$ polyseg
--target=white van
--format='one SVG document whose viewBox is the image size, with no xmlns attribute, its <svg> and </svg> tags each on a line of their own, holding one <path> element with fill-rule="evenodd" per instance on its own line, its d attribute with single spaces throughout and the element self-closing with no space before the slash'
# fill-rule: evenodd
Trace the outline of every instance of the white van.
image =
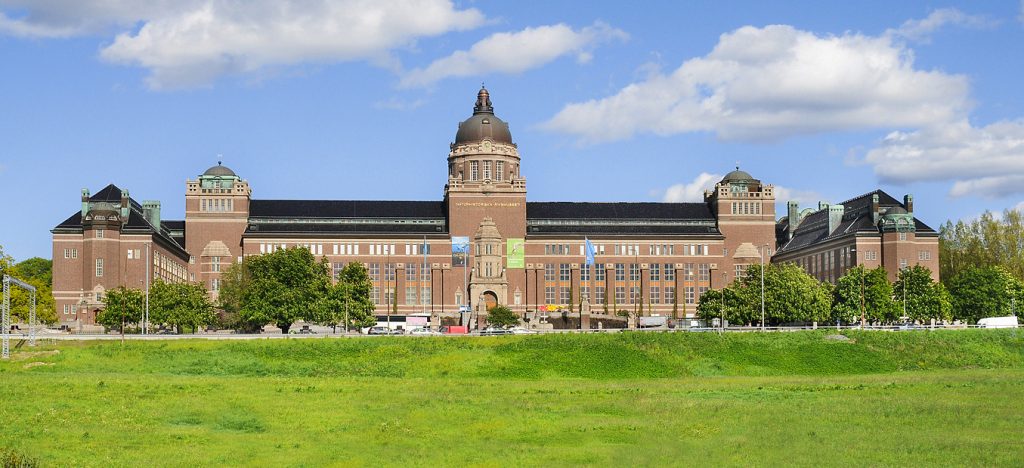
<svg viewBox="0 0 1024 468">
<path fill-rule="evenodd" d="M 991 317 L 979 319 L 977 323 L 979 328 L 1018 328 L 1018 320 L 1016 316 L 1005 316 L 1003 317 Z"/>
</svg>

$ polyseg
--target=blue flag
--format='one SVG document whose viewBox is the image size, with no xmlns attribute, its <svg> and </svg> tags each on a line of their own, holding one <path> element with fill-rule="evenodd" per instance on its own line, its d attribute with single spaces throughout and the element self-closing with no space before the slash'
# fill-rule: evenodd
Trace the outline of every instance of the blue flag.
<svg viewBox="0 0 1024 468">
<path fill-rule="evenodd" d="M 588 238 L 585 238 L 585 266 L 592 266 L 595 262 L 595 250 L 593 245 Z"/>
</svg>

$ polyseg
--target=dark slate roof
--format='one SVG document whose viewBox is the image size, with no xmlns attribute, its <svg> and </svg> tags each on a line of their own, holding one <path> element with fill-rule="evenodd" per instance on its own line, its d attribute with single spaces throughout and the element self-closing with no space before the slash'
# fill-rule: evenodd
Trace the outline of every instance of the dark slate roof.
<svg viewBox="0 0 1024 468">
<path fill-rule="evenodd" d="M 250 204 L 250 217 L 261 218 L 431 218 L 445 218 L 446 214 L 443 202 L 421 201 L 373 201 L 351 200 L 252 200 Z"/>
<path fill-rule="evenodd" d="M 142 206 L 129 196 L 129 204 L 130 208 L 128 219 L 122 226 L 122 232 L 148 232 L 156 233 L 157 238 L 164 241 L 166 247 L 177 252 L 183 259 L 187 259 L 189 254 L 185 251 L 184 236 L 179 239 L 172 237 L 166 228 L 157 229 L 148 222 L 142 213 Z M 89 197 L 90 201 L 97 202 L 120 203 L 122 190 L 112 183 Z M 64 231 L 79 232 L 83 229 L 81 211 L 78 211 L 56 226 L 52 232 Z M 181 223 L 181 229 L 184 230 L 184 221 L 176 221 Z M 162 227 L 167 226 L 162 222 Z"/>
<path fill-rule="evenodd" d="M 446 213 L 444 202 L 418 201 L 310 200 L 251 200 L 250 205 L 250 221 L 246 231 L 246 235 L 281 234 L 307 235 L 324 234 L 352 235 L 363 234 L 447 234 Z"/>
<path fill-rule="evenodd" d="M 708 205 L 703 203 L 612 202 L 605 203 L 598 202 L 527 202 L 527 219 L 610 219 L 619 220 L 628 219 L 632 220 L 653 219 L 699 220 L 715 221 L 715 218 Z"/>
<path fill-rule="evenodd" d="M 185 230 L 185 224 L 184 220 L 161 220 L 161 228 L 166 231 L 170 237 L 184 249 L 186 245 Z"/>
<path fill-rule="evenodd" d="M 527 202 L 527 234 L 590 235 L 720 235 L 710 208 L 705 203 L 654 203 L 650 202 L 630 203 L 624 202 L 602 203 L 576 202 Z"/>
<path fill-rule="evenodd" d="M 844 216 L 834 232 L 828 233 L 828 215 L 827 210 L 819 210 L 809 214 L 800 222 L 792 239 L 785 241 L 786 232 L 785 228 L 788 224 L 788 218 L 777 223 L 776 232 L 779 240 L 782 245 L 776 254 L 780 255 L 844 236 L 860 233 L 878 233 L 878 227 L 873 224 L 871 209 L 872 198 L 875 194 L 879 195 L 879 204 L 881 208 L 893 207 L 906 212 L 903 203 L 881 190 L 876 190 L 839 203 L 844 205 Z M 934 230 L 919 220 L 915 218 L 916 230 L 918 234 L 931 235 L 935 234 Z"/>
</svg>

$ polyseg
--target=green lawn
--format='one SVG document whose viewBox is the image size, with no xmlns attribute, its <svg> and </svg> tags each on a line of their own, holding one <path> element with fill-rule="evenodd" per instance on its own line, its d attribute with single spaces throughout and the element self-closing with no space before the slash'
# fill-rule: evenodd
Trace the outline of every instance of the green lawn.
<svg viewBox="0 0 1024 468">
<path fill-rule="evenodd" d="M 804 465 L 1018 465 L 1024 460 L 1024 335 L 1014 331 L 848 333 L 854 342 L 826 341 L 825 333 L 751 334 L 635 334 L 468 338 L 317 339 L 231 342 L 69 343 L 39 347 L 36 355 L 19 350 L 12 361 L 0 363 L 0 445 L 39 460 L 43 465 L 378 465 L 623 465 L 649 464 Z"/>
</svg>

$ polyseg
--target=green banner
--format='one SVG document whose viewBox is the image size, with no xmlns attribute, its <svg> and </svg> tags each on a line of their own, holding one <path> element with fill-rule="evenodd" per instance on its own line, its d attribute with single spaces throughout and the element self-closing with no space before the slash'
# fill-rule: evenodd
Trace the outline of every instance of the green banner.
<svg viewBox="0 0 1024 468">
<path fill-rule="evenodd" d="M 509 238 L 507 241 L 507 263 L 506 268 L 511 269 L 523 269 L 525 266 L 525 240 L 520 238 Z"/>
</svg>

